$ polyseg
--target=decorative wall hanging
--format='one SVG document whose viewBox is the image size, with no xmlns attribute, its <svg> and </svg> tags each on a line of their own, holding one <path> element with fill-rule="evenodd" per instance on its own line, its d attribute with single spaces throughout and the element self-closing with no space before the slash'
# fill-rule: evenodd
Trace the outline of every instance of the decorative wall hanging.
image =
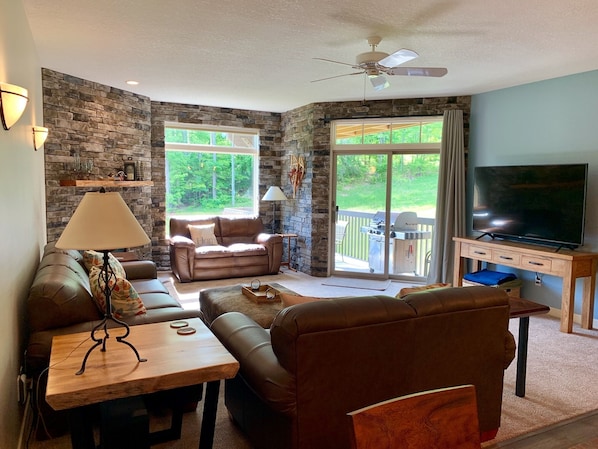
<svg viewBox="0 0 598 449">
<path fill-rule="evenodd" d="M 296 193 L 300 186 L 304 177 L 305 171 L 305 158 L 302 156 L 290 155 L 290 165 L 289 178 L 291 182 L 293 193 L 293 198 L 296 198 Z"/>
</svg>

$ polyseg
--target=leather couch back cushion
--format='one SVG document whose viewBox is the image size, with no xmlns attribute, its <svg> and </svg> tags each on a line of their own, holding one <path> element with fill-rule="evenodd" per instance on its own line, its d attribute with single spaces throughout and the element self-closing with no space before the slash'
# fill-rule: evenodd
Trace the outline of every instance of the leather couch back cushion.
<svg viewBox="0 0 598 449">
<path fill-rule="evenodd" d="M 446 315 L 466 310 L 486 309 L 496 307 L 498 316 L 505 316 L 508 321 L 508 295 L 503 291 L 489 287 L 465 287 L 444 289 L 437 291 L 432 290 L 415 294 L 409 295 L 402 300 L 383 295 L 371 296 L 365 301 L 358 297 L 339 298 L 326 301 L 311 302 L 283 309 L 275 318 L 270 329 L 272 337 L 272 348 L 283 367 L 291 372 L 295 372 L 297 360 L 297 348 L 300 339 L 307 335 L 364 326 L 377 325 L 419 317 L 440 316 L 447 324 Z"/>
<path fill-rule="evenodd" d="M 170 218 L 170 235 L 173 236 L 178 235 L 186 237 L 192 239 L 187 225 L 206 225 L 215 224 L 214 233 L 217 238 L 220 234 L 220 228 L 219 224 L 218 217 L 205 217 L 205 218 L 194 220 L 174 218 Z"/>
<path fill-rule="evenodd" d="M 503 306 L 508 303 L 508 296 L 504 290 L 490 287 L 480 286 L 462 287 L 431 290 L 409 294 L 401 299 L 415 309 L 418 316 L 423 316 L 450 312 L 454 312 L 476 308 L 481 308 L 497 306 Z"/>
<path fill-rule="evenodd" d="M 235 243 L 254 243 L 257 237 L 263 230 L 263 224 L 260 218 L 251 218 L 245 217 L 241 218 L 223 217 L 219 217 L 220 227 L 220 236 L 221 242 L 225 247 Z"/>
<path fill-rule="evenodd" d="M 44 257 L 37 272 L 29 292 L 27 304 L 30 328 L 31 332 L 40 331 L 98 319 L 101 318 L 92 298 L 87 274 L 79 262 L 68 255 L 59 253 L 53 253 Z"/>
<path fill-rule="evenodd" d="M 297 356 L 296 352 L 299 338 L 307 334 L 315 334 L 372 325 L 379 325 L 383 323 L 414 318 L 416 314 L 412 307 L 400 300 L 385 295 L 374 295 L 365 300 L 359 297 L 334 298 L 326 301 L 311 302 L 283 309 L 275 318 L 270 329 L 272 337 L 272 347 L 281 365 L 291 373 L 296 371 Z"/>
</svg>

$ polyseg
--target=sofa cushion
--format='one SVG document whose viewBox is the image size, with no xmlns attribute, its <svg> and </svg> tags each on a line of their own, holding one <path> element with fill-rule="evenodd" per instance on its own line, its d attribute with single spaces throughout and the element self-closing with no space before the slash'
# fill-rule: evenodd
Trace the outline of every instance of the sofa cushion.
<svg viewBox="0 0 598 449">
<path fill-rule="evenodd" d="M 87 250 L 83 252 L 83 261 L 86 268 L 90 272 L 93 267 L 103 267 L 104 262 L 103 257 L 104 257 L 103 253 L 97 251 L 91 250 Z M 108 264 L 112 270 L 117 276 L 121 277 L 126 278 L 126 273 L 122 265 L 118 259 L 110 253 L 108 253 Z"/>
<path fill-rule="evenodd" d="M 45 255 L 40 263 L 29 291 L 27 306 L 30 332 L 36 332 L 99 319 L 99 314 L 92 297 L 88 276 L 83 267 L 79 262 L 67 254 L 57 252 Z"/>
<path fill-rule="evenodd" d="M 203 225 L 193 225 L 189 224 L 188 227 L 190 235 L 196 247 L 209 246 L 218 245 L 218 242 L 214 233 L 215 223 Z"/>
<path fill-rule="evenodd" d="M 132 285 L 126 278 L 116 275 L 109 279 L 109 286 L 112 290 L 111 297 L 111 302 L 114 315 L 118 318 L 142 314 L 146 313 L 146 309 L 139 295 Z M 104 312 L 106 307 L 104 291 L 105 287 L 105 281 L 103 276 L 101 276 L 102 270 L 98 267 L 92 267 L 90 273 L 90 284 L 94 299 L 100 311 Z"/>
</svg>

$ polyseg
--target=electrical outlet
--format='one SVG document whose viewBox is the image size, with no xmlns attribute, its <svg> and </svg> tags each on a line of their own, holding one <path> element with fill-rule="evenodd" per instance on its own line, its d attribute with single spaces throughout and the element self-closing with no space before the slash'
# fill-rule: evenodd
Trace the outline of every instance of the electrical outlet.
<svg viewBox="0 0 598 449">
<path fill-rule="evenodd" d="M 540 286 L 542 285 L 542 279 L 540 275 L 538 274 L 536 274 L 535 279 L 535 285 Z"/>
</svg>

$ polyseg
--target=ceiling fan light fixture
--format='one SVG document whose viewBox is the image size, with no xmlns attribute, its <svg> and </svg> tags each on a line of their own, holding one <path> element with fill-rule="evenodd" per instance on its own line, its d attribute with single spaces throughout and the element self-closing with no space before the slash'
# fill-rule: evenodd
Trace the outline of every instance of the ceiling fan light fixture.
<svg viewBox="0 0 598 449">
<path fill-rule="evenodd" d="M 389 56 L 388 53 L 375 51 L 371 51 L 363 53 L 357 55 L 356 60 L 356 65 L 359 66 L 363 64 L 376 63 L 385 58 Z"/>
<path fill-rule="evenodd" d="M 380 75 L 381 76 L 369 76 L 370 81 L 375 91 L 379 91 L 388 88 L 390 85 L 388 81 L 384 76 Z"/>
</svg>

